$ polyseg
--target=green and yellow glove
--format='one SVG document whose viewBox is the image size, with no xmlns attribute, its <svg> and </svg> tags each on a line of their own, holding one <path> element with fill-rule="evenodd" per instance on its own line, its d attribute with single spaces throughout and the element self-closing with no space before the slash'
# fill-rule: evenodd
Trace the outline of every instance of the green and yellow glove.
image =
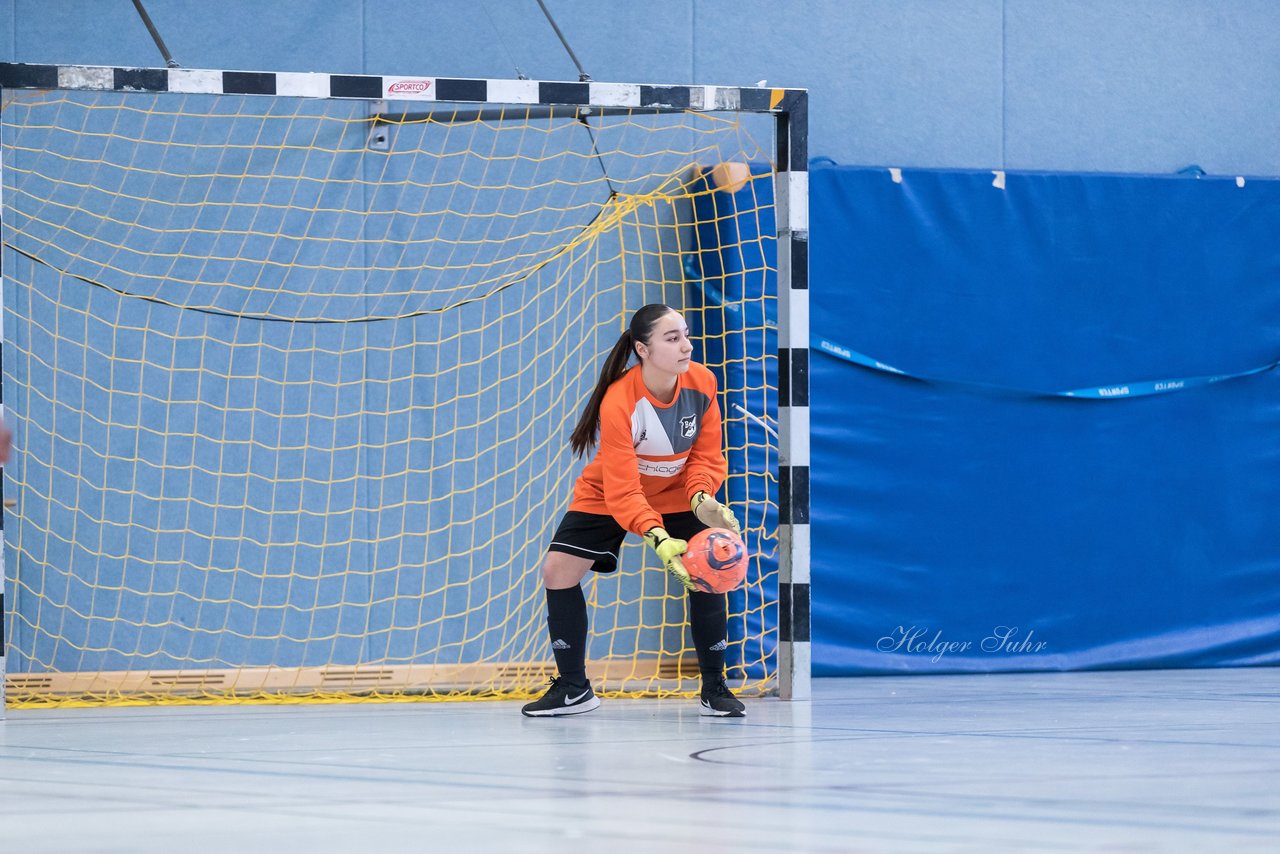
<svg viewBox="0 0 1280 854">
<path fill-rule="evenodd" d="M 692 511 L 698 519 L 703 524 L 711 528 L 723 528 L 732 530 L 736 534 L 741 534 L 739 523 L 728 507 L 720 503 L 704 491 L 698 491 L 692 498 L 690 503 Z"/>
<path fill-rule="evenodd" d="M 654 550 L 663 563 L 665 569 L 670 573 L 688 590 L 697 589 L 679 557 L 687 551 L 688 541 L 672 538 L 663 527 L 654 527 L 643 535 L 645 540 Z"/>
</svg>

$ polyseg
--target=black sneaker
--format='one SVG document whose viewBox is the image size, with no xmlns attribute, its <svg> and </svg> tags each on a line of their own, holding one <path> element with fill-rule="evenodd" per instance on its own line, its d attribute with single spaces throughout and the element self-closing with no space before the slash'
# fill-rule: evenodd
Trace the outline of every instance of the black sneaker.
<svg viewBox="0 0 1280 854">
<path fill-rule="evenodd" d="M 533 717 L 542 716 L 559 716 L 586 713 L 599 707 L 600 702 L 592 690 L 589 681 L 582 685 L 571 685 L 561 677 L 554 677 L 546 692 L 538 699 L 522 707 L 522 714 Z"/>
<path fill-rule="evenodd" d="M 713 682 L 709 683 L 704 682 L 701 692 L 700 712 L 702 716 L 745 717 L 745 706 L 733 694 L 727 686 L 723 677 Z"/>
</svg>

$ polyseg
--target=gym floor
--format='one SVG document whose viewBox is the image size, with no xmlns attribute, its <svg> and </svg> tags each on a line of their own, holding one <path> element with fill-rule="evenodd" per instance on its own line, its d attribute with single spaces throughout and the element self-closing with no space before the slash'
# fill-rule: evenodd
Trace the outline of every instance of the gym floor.
<svg viewBox="0 0 1280 854">
<path fill-rule="evenodd" d="M 17 852 L 332 851 L 776 852 L 927 851 L 1274 851 L 1280 829 L 1280 668 L 1230 669 L 815 680 L 813 701 L 749 700 L 746 719 L 703 719 L 690 700 L 606 700 L 598 711 L 569 718 L 527 719 L 509 702 L 10 710 L 0 729 L 0 850 Z"/>
</svg>

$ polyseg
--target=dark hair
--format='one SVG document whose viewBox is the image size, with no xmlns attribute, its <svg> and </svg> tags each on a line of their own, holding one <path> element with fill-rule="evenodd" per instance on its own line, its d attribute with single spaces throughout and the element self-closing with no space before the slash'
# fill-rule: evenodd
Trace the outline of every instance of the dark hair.
<svg viewBox="0 0 1280 854">
<path fill-rule="evenodd" d="M 600 408 L 608 387 L 625 374 L 636 343 L 648 343 L 654 326 L 659 318 L 675 310 L 664 304 L 648 304 L 639 309 L 632 315 L 628 329 L 621 334 L 605 361 L 592 394 L 570 437 L 570 446 L 578 457 L 583 456 L 594 446 L 600 418 Z"/>
</svg>

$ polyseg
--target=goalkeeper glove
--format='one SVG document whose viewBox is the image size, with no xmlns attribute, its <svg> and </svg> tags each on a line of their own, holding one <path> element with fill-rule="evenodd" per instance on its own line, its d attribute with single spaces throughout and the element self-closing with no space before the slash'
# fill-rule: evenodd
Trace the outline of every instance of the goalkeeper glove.
<svg viewBox="0 0 1280 854">
<path fill-rule="evenodd" d="M 654 527 L 643 535 L 645 540 L 654 550 L 663 563 L 665 569 L 669 572 L 688 590 L 697 589 L 679 557 L 687 551 L 688 545 L 687 541 L 671 537 L 663 527 Z"/>
<path fill-rule="evenodd" d="M 698 491 L 692 498 L 690 503 L 691 509 L 701 523 L 711 528 L 723 528 L 732 530 L 736 534 L 741 534 L 739 523 L 728 507 L 720 503 L 704 491 Z"/>
</svg>

